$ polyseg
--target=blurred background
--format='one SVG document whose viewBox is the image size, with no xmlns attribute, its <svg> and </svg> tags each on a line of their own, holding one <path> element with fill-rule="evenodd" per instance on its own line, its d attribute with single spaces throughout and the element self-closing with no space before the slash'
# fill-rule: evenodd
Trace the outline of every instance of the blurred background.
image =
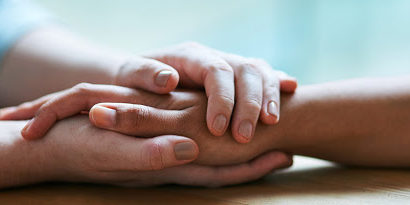
<svg viewBox="0 0 410 205">
<path fill-rule="evenodd" d="M 136 53 L 146 50 L 162 47 L 187 41 L 196 41 L 211 47 L 245 56 L 263 58 L 277 68 L 297 77 L 302 84 L 306 84 L 366 76 L 389 76 L 410 74 L 410 0 L 236 0 L 227 1 L 217 0 L 149 0 L 36 0 L 39 4 L 50 10 L 62 24 L 91 40 L 114 48 Z"/>
</svg>

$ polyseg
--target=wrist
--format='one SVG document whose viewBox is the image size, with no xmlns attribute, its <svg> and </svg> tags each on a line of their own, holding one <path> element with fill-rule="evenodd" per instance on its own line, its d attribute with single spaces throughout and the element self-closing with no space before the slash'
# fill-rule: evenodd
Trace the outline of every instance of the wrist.
<svg viewBox="0 0 410 205">
<path fill-rule="evenodd" d="M 49 153 L 41 147 L 42 141 L 33 141 L 33 142 L 24 140 L 21 136 L 20 131 L 26 123 L 25 121 L 2 121 L 0 124 L 1 135 L 0 142 L 0 188 L 5 187 L 9 187 L 30 184 L 52 180 L 53 176 L 49 164 Z"/>
<path fill-rule="evenodd" d="M 310 88 L 307 86 L 298 88 L 298 89 L 295 93 L 291 94 L 282 94 L 281 97 L 281 109 L 280 107 L 281 118 L 279 122 L 275 125 L 269 125 L 264 131 L 263 138 L 269 139 L 267 143 L 271 149 L 275 149 L 283 151 L 294 154 L 300 154 L 300 148 L 308 146 L 315 143 L 315 138 L 310 138 L 309 132 L 313 131 L 314 127 L 310 126 L 307 122 L 311 121 L 312 113 L 309 114 L 310 110 L 310 100 L 306 98 L 306 90 Z"/>
</svg>

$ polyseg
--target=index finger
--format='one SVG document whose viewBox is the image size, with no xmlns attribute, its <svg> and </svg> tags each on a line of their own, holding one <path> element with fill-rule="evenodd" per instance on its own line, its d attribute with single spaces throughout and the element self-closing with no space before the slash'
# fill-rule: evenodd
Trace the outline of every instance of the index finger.
<svg viewBox="0 0 410 205">
<path fill-rule="evenodd" d="M 158 56 L 153 55 L 151 57 L 174 67 L 180 75 L 180 82 L 182 85 L 195 86 L 204 86 L 208 99 L 208 104 L 206 118 L 208 128 L 211 133 L 216 136 L 220 136 L 224 134 L 229 124 L 233 109 L 235 96 L 234 75 L 233 69 L 228 63 L 206 47 L 193 43 L 185 44 L 180 48 L 165 50 L 164 55 Z"/>
<path fill-rule="evenodd" d="M 56 121 L 75 115 L 82 111 L 89 111 L 93 105 L 102 102 L 124 102 L 136 104 L 156 104 L 151 96 L 155 95 L 145 92 L 113 85 L 97 85 L 84 83 L 62 92 L 41 106 L 34 117 L 23 129 L 21 133 L 25 139 L 36 139 L 45 135 L 46 133 Z M 166 99 L 158 95 L 155 100 L 164 100 Z"/>
</svg>

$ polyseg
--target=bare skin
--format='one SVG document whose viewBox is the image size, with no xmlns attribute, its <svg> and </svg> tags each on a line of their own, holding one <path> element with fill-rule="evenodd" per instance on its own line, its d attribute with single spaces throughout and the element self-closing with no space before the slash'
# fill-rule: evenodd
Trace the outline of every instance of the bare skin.
<svg viewBox="0 0 410 205">
<path fill-rule="evenodd" d="M 405 76 L 400 78 L 380 79 L 361 79 L 300 87 L 294 95 L 282 95 L 282 121 L 276 126 L 272 127 L 261 124 L 257 127 L 255 140 L 245 146 L 231 140 L 228 133 L 223 138 L 210 137 L 203 125 L 203 121 L 200 116 L 204 114 L 204 107 L 205 100 L 203 96 L 189 97 L 200 99 L 191 107 L 182 111 L 180 117 L 171 121 L 180 125 L 164 126 L 164 134 L 173 132 L 166 132 L 166 129 L 195 140 L 200 148 L 200 154 L 196 162 L 202 164 L 219 164 L 236 163 L 248 160 L 268 150 L 277 149 L 295 154 L 320 158 L 350 165 L 396 167 L 410 167 L 410 153 L 407 149 L 410 145 L 410 78 Z M 142 125 L 145 118 L 131 113 L 139 113 L 141 109 L 146 116 L 150 116 L 156 110 L 134 105 L 103 103 L 95 106 L 91 111 L 92 120 L 96 126 L 133 135 L 146 134 L 138 127 L 134 129 L 122 121 L 132 120 Z M 95 112 L 97 106 L 107 107 L 116 110 L 117 127 L 97 123 L 100 116 L 108 117 L 102 112 Z M 160 113 L 166 113 L 162 109 Z"/>
<path fill-rule="evenodd" d="M 264 60 L 242 57 L 217 51 L 195 43 L 186 43 L 149 52 L 142 56 L 138 56 L 114 51 L 92 44 L 64 29 L 52 27 L 38 29 L 22 37 L 7 54 L 5 58 L 1 63 L 0 84 L 0 107 L 10 106 L 32 100 L 44 95 L 66 89 L 83 82 L 105 84 L 114 84 L 134 88 L 139 88 L 159 94 L 169 93 L 177 87 L 205 89 L 209 101 L 207 108 L 206 122 L 211 133 L 217 136 L 223 135 L 229 124 L 232 115 L 233 131 L 235 140 L 241 143 L 247 143 L 252 139 L 256 124 L 259 119 L 264 123 L 273 125 L 279 121 L 280 91 L 292 92 L 297 88 L 296 80 L 279 71 L 274 71 Z M 33 133 L 27 132 L 22 135 L 27 139 L 39 139 L 46 133 Z"/>
<path fill-rule="evenodd" d="M 205 89 L 209 95 L 208 116 L 207 120 L 208 128 L 215 135 L 221 135 L 228 127 L 230 116 L 219 131 L 214 129 L 214 117 L 221 112 L 229 116 L 233 114 L 237 122 L 249 120 L 254 124 L 259 119 L 268 124 L 276 124 L 279 118 L 279 89 L 292 93 L 296 87 L 296 80 L 283 73 L 274 71 L 263 61 L 226 54 L 194 43 L 188 43 L 148 53 L 144 56 L 135 56 L 95 46 L 62 28 L 48 27 L 38 29 L 26 35 L 16 43 L 1 62 L 0 85 L 0 107 L 15 105 L 49 93 L 62 90 L 82 82 L 113 84 L 142 89 L 160 94 L 171 92 L 177 85 Z M 81 129 L 85 133 L 71 132 L 82 127 L 86 120 L 78 118 L 61 122 L 50 133 L 46 132 L 58 118 L 54 118 L 54 122 L 44 127 L 42 132 L 23 132 L 23 136 L 19 132 L 27 122 L 1 122 L 0 153 L 1 157 L 0 188 L 51 180 L 70 181 L 73 175 L 60 175 L 68 169 L 82 173 L 87 166 L 79 162 L 83 156 L 93 157 L 90 161 L 96 160 L 100 157 L 86 151 L 93 150 L 103 156 L 118 153 L 117 149 L 105 154 L 107 145 L 101 144 L 93 149 L 84 146 L 84 150 L 78 150 L 84 154 L 73 158 L 61 158 L 58 162 L 74 161 L 75 165 L 69 163 L 58 165 L 43 163 L 53 161 L 48 158 L 56 155 L 55 151 L 63 150 L 66 141 L 78 135 L 79 139 L 66 150 L 69 154 L 74 148 L 81 147 L 87 142 L 100 142 L 98 138 L 89 139 L 94 134 L 105 135 L 94 129 Z M 173 183 L 206 186 L 218 186 L 239 183 L 259 178 L 273 169 L 291 165 L 291 158 L 283 153 L 273 152 L 254 160 L 237 165 L 222 167 L 198 166 L 182 166 L 169 172 L 167 168 L 188 163 L 197 157 L 198 147 L 194 145 L 192 158 L 181 160 L 170 157 L 176 155 L 175 145 L 182 141 L 196 142 L 181 136 L 158 136 L 154 139 L 141 139 L 134 142 L 134 152 L 122 153 L 125 159 L 136 152 L 141 154 L 146 149 L 153 148 L 163 151 L 164 157 L 145 158 L 135 160 L 136 164 L 132 166 L 131 174 L 134 178 L 122 179 L 123 174 L 118 174 L 118 178 L 94 178 L 101 171 L 98 166 L 87 177 L 78 178 L 79 181 L 139 186 Z M 35 112 L 45 103 L 53 99 L 55 95 L 51 94 L 36 101 L 41 106 L 30 110 L 30 103 L 24 103 L 17 108 L 1 109 L 0 114 L 1 119 L 27 119 L 33 117 Z M 252 115 L 246 112 L 233 110 L 233 102 L 241 102 L 246 108 L 249 95 L 258 97 L 259 105 L 252 104 Z M 54 138 L 60 137 L 63 142 L 40 145 L 44 141 L 29 143 L 20 138 L 37 139 L 44 136 Z M 144 171 L 148 175 L 139 175 L 145 179 L 136 177 L 141 170 L 160 169 L 164 167 L 164 172 L 155 172 L 156 180 L 152 180 L 154 174 Z M 234 80 L 241 80 L 241 97 L 234 98 Z M 107 158 L 105 166 L 109 165 L 113 171 L 118 171 L 115 163 L 118 158 Z M 250 141 L 253 135 L 253 129 L 251 135 L 246 141 L 239 134 L 234 138 L 243 143 Z M 263 81 L 261 77 L 264 72 L 270 73 L 273 77 Z M 120 135 L 112 132 L 103 132 L 108 136 L 119 138 Z M 251 76 L 261 79 L 252 84 L 248 83 Z M 60 132 L 63 123 L 70 128 Z M 266 88 L 275 88 L 265 93 Z M 16 110 L 25 110 L 16 114 Z M 103 102 L 110 102 L 109 97 Z M 260 89 L 249 89 L 257 86 Z M 155 164 L 147 168 L 147 164 Z M 50 149 L 43 149 L 48 145 Z M 169 143 L 156 143 L 164 141 Z M 74 114 L 79 114 L 80 109 Z"/>
<path fill-rule="evenodd" d="M 213 187 L 241 183 L 255 180 L 267 174 L 276 169 L 287 167 L 291 165 L 291 158 L 280 152 L 271 152 L 245 163 L 228 166 L 204 166 L 191 164 L 181 165 L 193 160 L 198 153 L 198 149 L 194 141 L 188 138 L 174 135 L 160 136 L 148 139 L 132 137 L 97 128 L 90 123 L 86 116 L 77 116 L 60 122 L 52 128 L 44 139 L 33 141 L 24 140 L 19 132 L 26 123 L 25 121 L 0 121 L 0 188 L 5 188 L 25 185 L 49 181 L 84 182 L 107 184 L 136 187 L 151 186 L 169 183 L 187 185 Z M 186 159 L 186 150 L 183 160 L 174 159 L 178 156 L 174 150 L 174 145 L 181 143 L 194 143 L 194 152 L 191 159 Z"/>
<path fill-rule="evenodd" d="M 207 165 L 221 165 L 245 162 L 269 150 L 276 149 L 296 154 L 321 158 L 350 165 L 397 167 L 409 167 L 409 161 L 410 153 L 407 148 L 410 144 L 410 81 L 408 76 L 399 78 L 373 79 L 360 79 L 301 87 L 294 95 L 284 95 L 282 99 L 282 121 L 276 126 L 258 125 L 255 139 L 249 144 L 240 144 L 233 141 L 230 132 L 221 137 L 215 137 L 208 131 L 203 117 L 206 111 L 206 97 L 203 93 L 188 91 L 174 92 L 166 96 L 160 96 L 130 89 L 113 86 L 109 88 L 105 85 L 85 85 L 78 96 L 92 96 L 82 109 L 87 111 L 90 107 L 90 120 L 98 127 L 130 135 L 148 137 L 167 134 L 175 134 L 191 138 L 198 144 L 200 153 L 196 163 Z M 51 108 L 39 112 L 47 112 L 63 118 L 70 115 L 69 110 L 77 110 L 76 103 L 80 97 L 69 96 L 62 101 L 55 102 L 54 107 L 65 108 L 60 110 Z M 102 96 L 103 94 L 116 97 L 118 103 L 103 103 L 92 106 L 95 102 L 95 96 Z M 129 104 L 125 103 L 127 98 L 132 99 Z"/>
</svg>

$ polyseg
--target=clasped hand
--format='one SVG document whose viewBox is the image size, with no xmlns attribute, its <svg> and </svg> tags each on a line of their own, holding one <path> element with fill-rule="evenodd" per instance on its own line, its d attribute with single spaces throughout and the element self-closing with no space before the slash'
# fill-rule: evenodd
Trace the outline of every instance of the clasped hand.
<svg viewBox="0 0 410 205">
<path fill-rule="evenodd" d="M 53 170 L 53 180 L 100 182 L 131 186 L 141 186 L 174 183 L 191 185 L 216 186 L 240 183 L 258 178 L 277 168 L 289 166 L 292 158 L 283 153 L 273 151 L 269 152 L 270 142 L 263 139 L 263 126 L 256 127 L 258 117 L 266 124 L 275 124 L 279 119 L 279 88 L 291 92 L 296 88 L 295 81 L 282 73 L 276 73 L 264 62 L 252 60 L 211 50 L 196 44 L 185 44 L 177 47 L 150 54 L 150 63 L 141 63 L 141 58 L 136 58 L 124 64 L 119 70 L 114 80 L 118 85 L 143 88 L 156 93 L 167 93 L 174 89 L 178 83 L 188 88 L 205 86 L 206 95 L 200 91 L 179 90 L 165 95 L 159 95 L 140 90 L 111 85 L 80 84 L 70 89 L 46 96 L 34 101 L 3 110 L 0 119 L 7 120 L 18 120 L 34 118 L 23 128 L 22 135 L 28 139 L 45 138 L 38 142 L 44 151 L 53 155 L 46 167 Z M 79 114 L 80 111 L 89 111 L 90 123 L 82 116 L 76 116 L 65 120 L 61 119 Z M 226 132 L 235 102 L 235 109 L 233 113 L 232 132 Z M 250 142 L 255 131 L 259 139 Z M 62 120 L 49 131 L 53 124 L 58 120 Z M 171 72 L 164 74 L 162 67 Z M 248 124 L 243 128 L 244 120 Z M 221 114 L 224 119 L 218 118 Z"/>
</svg>

